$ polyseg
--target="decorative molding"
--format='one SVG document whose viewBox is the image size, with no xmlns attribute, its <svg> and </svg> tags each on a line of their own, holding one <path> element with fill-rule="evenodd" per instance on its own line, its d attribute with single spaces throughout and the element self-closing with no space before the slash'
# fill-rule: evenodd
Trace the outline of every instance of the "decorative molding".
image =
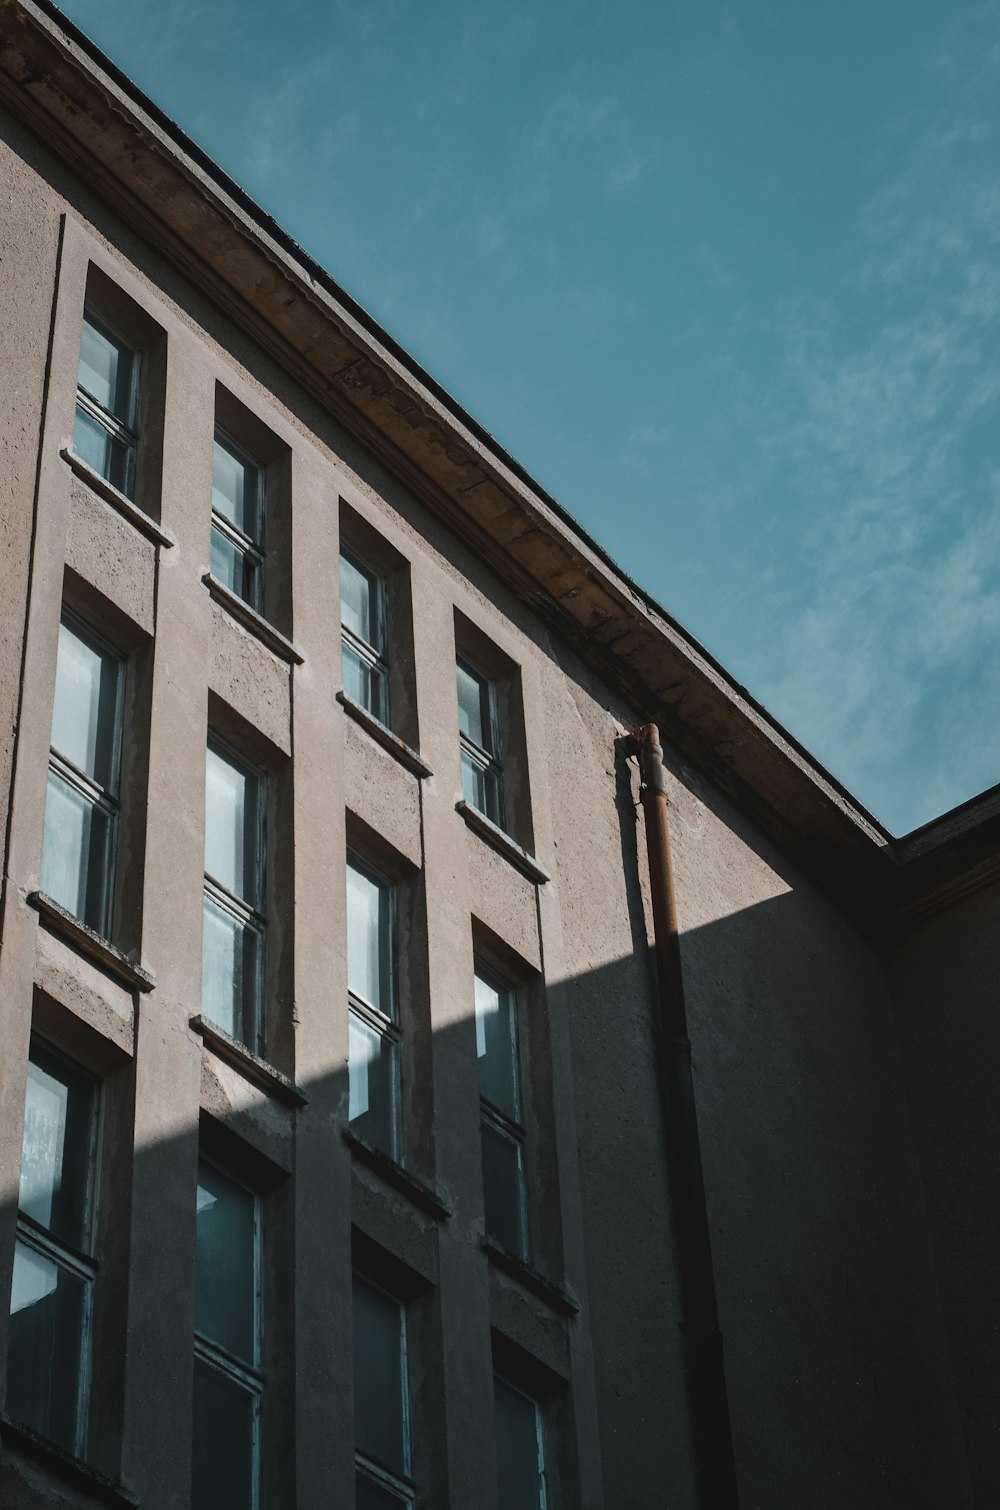
<svg viewBox="0 0 1000 1510">
<path fill-rule="evenodd" d="M 27 894 L 26 902 L 38 912 L 42 924 L 123 984 L 132 990 L 142 993 L 152 992 L 156 984 L 154 976 L 52 899 L 39 890 Z"/>
<path fill-rule="evenodd" d="M 346 713 L 363 728 L 371 737 L 397 759 L 403 766 L 422 779 L 433 775 L 433 770 L 427 761 L 389 728 L 341 689 L 336 695 L 336 701 L 342 705 Z"/>
<path fill-rule="evenodd" d="M 174 535 L 153 519 L 73 451 L 69 446 L 63 446 L 59 453 L 74 474 L 78 477 L 138 530 L 156 544 L 165 548 L 173 547 L 176 543 Z"/>
</svg>

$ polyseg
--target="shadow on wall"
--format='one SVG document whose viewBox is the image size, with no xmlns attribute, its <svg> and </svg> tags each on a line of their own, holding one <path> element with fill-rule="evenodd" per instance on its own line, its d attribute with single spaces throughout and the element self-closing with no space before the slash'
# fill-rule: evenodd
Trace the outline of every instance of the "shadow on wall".
<svg viewBox="0 0 1000 1510">
<path fill-rule="evenodd" d="M 294 1503 L 294 1445 L 311 1422 L 328 1470 L 351 1471 L 350 1250 L 365 1277 L 406 1306 L 413 1448 L 410 1470 L 428 1504 L 446 1505 L 459 1428 L 481 1433 L 482 1504 L 493 1472 L 489 1384 L 492 1305 L 496 1367 L 542 1406 L 550 1472 L 549 1510 L 584 1503 L 576 1476 L 580 1442 L 570 1383 L 590 1330 L 606 1506 L 651 1506 L 670 1482 L 686 1505 L 690 1471 L 679 1311 L 649 1001 L 649 959 L 643 952 L 546 989 L 552 1033 L 570 1046 L 579 1171 L 540 1146 L 557 1132 L 551 1114 L 554 1075 L 539 1034 L 523 1045 L 531 1265 L 556 1285 L 551 1294 L 480 1244 L 484 1229 L 474 1017 L 435 1035 L 430 1055 L 435 1098 L 465 1083 L 466 1123 L 437 1125 L 435 1163 L 411 1179 L 345 1137 L 349 1087 L 342 1071 L 301 1088 L 308 1105 L 259 1089 L 182 1025 L 158 1024 L 155 994 L 138 1000 L 139 1031 L 185 1034 L 201 1063 L 202 1117 L 131 1155 L 135 1096 L 148 1094 L 139 1065 L 43 996 L 37 1000 L 36 1027 L 104 1082 L 94 1243 L 79 1242 L 85 1138 L 78 1130 L 66 1141 L 74 1172 L 49 1208 L 21 1216 L 35 1237 L 38 1324 L 25 1319 L 18 1369 L 41 1379 L 38 1340 L 73 1331 L 89 1286 L 93 1295 L 88 1459 L 156 1503 L 156 1464 L 189 1461 L 194 1352 L 198 1156 L 261 1198 L 261 1356 L 248 1358 L 246 1334 L 199 1350 L 201 1389 L 262 1389 L 266 1505 Z M 812 1508 L 964 1505 L 964 1466 L 891 1027 L 881 995 L 828 966 L 803 935 L 801 907 L 792 892 L 683 937 L 707 1191 L 743 1510 L 807 1503 Z M 51 1504 L 37 1469 L 17 1452 L 5 1451 L 0 1481 L 8 1505 Z M 69 1440 L 79 1405 L 71 1343 L 55 1349 L 54 1434 Z M 236 1200 L 217 1241 L 238 1246 L 247 1229 Z M 557 1303 L 564 1274 L 585 1302 L 578 1318 Z M 403 1129 L 418 1115 L 412 1086 L 403 1085 Z M 581 1229 L 572 1228 L 571 1190 L 578 1176 Z M 466 1483 L 453 1503 L 475 1504 L 475 1487 Z M 46 1240 L 59 1252 L 43 1278 Z M 35 1403 L 30 1381 L 11 1392 Z M 14 1237 L 9 1202 L 3 1230 Z"/>
</svg>

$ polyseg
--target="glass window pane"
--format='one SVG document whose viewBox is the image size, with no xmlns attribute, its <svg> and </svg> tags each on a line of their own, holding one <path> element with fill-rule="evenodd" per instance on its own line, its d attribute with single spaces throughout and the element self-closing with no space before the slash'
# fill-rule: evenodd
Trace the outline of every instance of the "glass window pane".
<svg viewBox="0 0 1000 1510">
<path fill-rule="evenodd" d="M 197 1258 L 195 1326 L 200 1334 L 252 1366 L 257 1362 L 256 1287 L 257 1283 L 256 1240 L 256 1200 L 252 1194 L 203 1161 L 199 1165 L 197 1196 Z"/>
<path fill-rule="evenodd" d="M 48 778 L 40 883 L 42 891 L 101 935 L 107 935 L 111 848 L 114 826 L 112 816 L 91 802 L 51 769 Z"/>
<path fill-rule="evenodd" d="M 481 1125 L 485 1220 L 487 1234 L 510 1252 L 523 1259 L 527 1258 L 526 1226 L 524 1204 L 523 1158 L 521 1145 L 514 1139 L 505 1135 L 484 1119 Z"/>
<path fill-rule="evenodd" d="M 396 1083 L 397 1065 L 396 1046 L 352 1011 L 349 1015 L 349 1119 L 356 1134 L 392 1157 L 396 1156 Z"/>
<path fill-rule="evenodd" d="M 395 1492 L 385 1485 L 376 1481 L 360 1470 L 356 1475 L 355 1510 L 401 1510 L 412 1505 L 412 1496 Z"/>
<path fill-rule="evenodd" d="M 347 867 L 347 900 L 348 922 L 347 957 L 349 989 L 357 996 L 377 1007 L 389 1018 L 395 1015 L 392 974 L 391 889 L 387 883 L 378 880 L 349 861 Z"/>
<path fill-rule="evenodd" d="M 82 1449 L 83 1417 L 80 1401 L 88 1365 L 83 1350 L 90 1285 L 20 1241 L 15 1248 L 11 1302 L 6 1413 L 68 1451 L 77 1453 Z"/>
<path fill-rule="evenodd" d="M 377 579 L 341 554 L 340 568 L 341 621 L 360 639 L 373 647 L 378 653 L 382 653 L 378 620 L 378 590 Z"/>
<path fill-rule="evenodd" d="M 495 1423 L 497 1454 L 499 1510 L 544 1510 L 543 1471 L 539 1414 L 537 1405 L 499 1379 L 494 1378 Z"/>
<path fill-rule="evenodd" d="M 126 425 L 132 425 L 132 382 L 134 354 L 128 346 L 90 318 L 85 316 L 83 323 L 78 378 L 78 383 L 89 395 Z"/>
<path fill-rule="evenodd" d="M 343 679 L 345 693 L 382 722 L 388 724 L 389 720 L 388 703 L 388 682 L 385 666 L 375 665 L 363 659 L 345 640 L 342 644 Z"/>
<path fill-rule="evenodd" d="M 259 786 L 258 778 L 228 755 L 209 745 L 206 762 L 206 872 L 235 895 L 253 906 L 259 906 L 258 808 Z"/>
<path fill-rule="evenodd" d="M 457 681 L 460 731 L 480 747 L 493 753 L 488 708 L 488 684 L 459 661 L 457 667 Z"/>
<path fill-rule="evenodd" d="M 64 621 L 60 623 L 51 740 L 52 747 L 80 770 L 113 795 L 115 790 L 118 746 L 118 687 L 121 664 L 119 659 L 93 642 L 74 626 Z"/>
<path fill-rule="evenodd" d="M 516 1123 L 520 1121 L 520 1112 L 517 1061 L 516 999 L 513 991 L 495 984 L 477 971 L 474 978 L 477 1051 L 481 1095 Z"/>
<path fill-rule="evenodd" d="M 40 1044 L 33 1043 L 28 1067 L 18 1208 L 47 1229 L 53 1236 L 81 1250 L 89 1250 L 90 1198 L 96 1112 L 96 1087 L 90 1078 L 45 1050 Z"/>
<path fill-rule="evenodd" d="M 211 548 L 210 569 L 214 577 L 252 607 L 259 608 L 259 595 L 260 575 L 258 561 L 234 542 L 213 524 L 211 535 Z"/>
<path fill-rule="evenodd" d="M 356 1278 L 354 1284 L 354 1395 L 356 1447 L 387 1468 L 400 1473 L 408 1472 L 404 1393 L 404 1334 L 403 1311 L 399 1303 Z"/>
<path fill-rule="evenodd" d="M 263 962 L 263 942 L 259 928 L 238 918 L 217 903 L 206 893 L 204 899 L 204 915 L 202 973 L 202 1014 L 236 1039 L 257 1052 L 259 1045 L 261 1018 L 260 1005 Z"/>
<path fill-rule="evenodd" d="M 214 441 L 213 454 L 212 508 L 257 544 L 260 538 L 259 520 L 260 468 L 238 452 L 230 444 L 217 434 Z"/>
<path fill-rule="evenodd" d="M 194 1380 L 194 1413 L 191 1510 L 253 1510 L 256 1500 L 254 1485 L 256 1445 L 255 1417 L 257 1406 L 254 1395 L 200 1359 L 196 1357 Z"/>
</svg>

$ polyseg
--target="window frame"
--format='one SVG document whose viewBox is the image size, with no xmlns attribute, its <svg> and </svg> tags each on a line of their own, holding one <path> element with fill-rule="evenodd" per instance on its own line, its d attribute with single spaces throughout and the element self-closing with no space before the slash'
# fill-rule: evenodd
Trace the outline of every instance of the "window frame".
<svg viewBox="0 0 1000 1510">
<path fill-rule="evenodd" d="M 342 681 L 346 681 L 343 672 L 343 651 L 348 648 L 371 672 L 371 686 L 379 688 L 378 707 L 374 708 L 365 703 L 360 703 L 369 714 L 387 727 L 391 727 L 390 668 L 388 653 L 388 597 L 385 577 L 352 548 L 341 540 L 338 562 L 343 559 L 368 580 L 373 601 L 375 623 L 379 644 L 373 644 L 360 636 L 344 622 L 342 596 L 341 601 L 341 627 Z"/>
<path fill-rule="evenodd" d="M 376 884 L 387 896 L 386 939 L 386 991 L 391 1009 L 388 1014 L 351 987 L 348 950 L 346 945 L 348 1017 L 353 1016 L 378 1035 L 381 1042 L 390 1046 L 390 1096 L 389 1119 L 391 1148 L 383 1151 L 398 1164 L 402 1164 L 402 1061 L 403 1043 L 400 1015 L 399 968 L 397 940 L 398 906 L 397 883 L 373 866 L 354 847 L 348 846 L 345 873 L 345 894 L 346 890 L 346 869 L 352 869 Z M 384 941 L 379 939 L 380 958 Z M 348 1065 L 348 1079 L 350 1083 L 350 1059 Z"/>
<path fill-rule="evenodd" d="M 126 457 L 125 476 L 126 486 L 118 490 L 127 498 L 134 500 L 138 454 L 141 351 L 129 340 L 89 301 L 85 301 L 81 321 L 81 345 L 83 325 L 87 324 L 128 351 L 131 358 L 131 367 L 128 396 L 128 421 L 123 420 L 81 385 L 78 362 L 76 393 L 76 407 L 81 409 L 124 448 Z M 101 475 L 112 488 L 117 485 L 102 471 Z"/>
<path fill-rule="evenodd" d="M 103 872 L 100 896 L 100 917 L 96 923 L 74 912 L 79 921 L 110 942 L 114 929 L 115 878 L 121 809 L 122 746 L 124 741 L 124 711 L 127 656 L 64 603 L 60 613 L 59 628 L 64 624 L 81 640 L 112 659 L 116 665 L 115 692 L 111 718 L 113 727 L 112 740 L 111 786 L 105 787 L 84 771 L 53 745 L 51 723 L 47 772 L 84 799 L 91 807 L 99 809 L 107 818 L 101 861 Z M 44 870 L 47 828 L 48 796 L 46 792 L 40 865 L 40 877 Z M 52 722 L 54 724 L 58 689 L 58 642 L 57 638 L 56 677 L 53 689 Z M 88 869 L 88 891 L 91 880 Z M 61 906 L 58 898 L 52 898 Z"/>
<path fill-rule="evenodd" d="M 460 669 L 473 678 L 479 686 L 481 714 L 486 713 L 485 724 L 489 733 L 492 749 L 480 745 L 461 729 L 461 718 L 459 722 L 460 756 L 463 768 L 463 797 L 465 759 L 469 760 L 483 775 L 486 793 L 486 807 L 482 808 L 465 797 L 469 805 L 506 832 L 506 820 L 504 790 L 504 773 L 496 681 L 481 671 L 467 656 L 458 651 L 456 655 L 456 671 Z"/>
<path fill-rule="evenodd" d="M 93 1369 L 93 1341 L 96 1287 L 100 1270 L 100 1259 L 73 1244 L 57 1237 L 43 1224 L 21 1209 L 19 1188 L 15 1230 L 15 1251 L 19 1244 L 51 1262 L 58 1270 L 67 1272 L 85 1283 L 80 1327 L 78 1376 L 76 1380 L 73 1455 L 85 1462 L 88 1447 Z M 89 1144 L 86 1179 L 84 1237 L 87 1246 L 94 1247 L 98 1223 L 104 1103 L 102 1079 L 37 1033 L 32 1031 L 28 1057 L 29 1065 L 34 1051 L 39 1050 L 66 1066 L 77 1076 L 90 1083 L 92 1098 L 88 1130 Z M 27 1115 L 28 1081 L 26 1073 L 22 1132 L 21 1165 L 24 1159 L 24 1127 Z"/>
<path fill-rule="evenodd" d="M 246 1192 L 252 1198 L 254 1217 L 253 1252 L 254 1279 L 253 1294 L 253 1342 L 255 1361 L 249 1364 L 193 1328 L 193 1358 L 221 1375 L 228 1383 L 236 1385 L 252 1398 L 252 1494 L 250 1510 L 261 1510 L 263 1482 L 263 1419 L 266 1378 L 264 1367 L 264 1268 L 263 1197 L 259 1191 L 234 1175 L 230 1169 L 199 1149 L 196 1195 L 201 1166 L 206 1164 L 229 1183 Z"/>
<path fill-rule="evenodd" d="M 266 1045 L 266 1023 L 265 1019 L 267 922 L 266 904 L 267 864 L 268 775 L 266 771 L 248 761 L 223 739 L 210 730 L 206 742 L 206 755 L 210 749 L 254 778 L 257 785 L 257 807 L 253 860 L 257 899 L 252 902 L 235 894 L 205 868 L 203 872 L 203 970 L 204 966 L 204 906 L 206 900 L 255 935 L 256 939 L 252 1005 L 253 1020 L 252 1033 L 242 1038 L 233 1037 L 257 1054 L 264 1056 Z M 206 1013 L 206 1019 L 226 1031 L 225 1027 Z M 204 1005 L 204 986 L 202 986 L 202 1005 Z"/>
<path fill-rule="evenodd" d="M 252 591 L 248 598 L 241 592 L 235 593 L 258 614 L 265 615 L 266 506 L 266 466 L 216 422 L 213 432 L 213 492 L 214 488 L 214 446 L 218 441 L 239 461 L 253 469 L 256 477 L 256 514 L 259 536 L 255 538 L 242 531 L 212 506 L 211 511 L 211 528 L 216 530 L 252 564 Z"/>
<path fill-rule="evenodd" d="M 355 1474 L 365 1476 L 400 1498 L 402 1510 L 414 1510 L 418 1486 L 413 1477 L 412 1405 L 409 1366 L 409 1330 L 406 1303 L 396 1294 L 371 1279 L 369 1275 L 355 1266 L 352 1270 L 352 1315 L 354 1290 L 356 1284 L 361 1284 L 390 1302 L 397 1308 L 400 1321 L 400 1376 L 402 1387 L 400 1402 L 401 1431 L 405 1472 L 400 1473 L 384 1464 L 355 1445 L 354 1452 Z M 356 1345 L 352 1333 L 352 1348 Z"/>
<path fill-rule="evenodd" d="M 474 1011 L 478 1032 L 478 1012 L 475 1008 L 475 983 L 476 977 L 509 1000 L 511 1029 L 509 1048 L 513 1079 L 514 1105 L 519 1120 L 515 1120 L 480 1091 L 480 1125 L 487 1128 L 515 1150 L 518 1193 L 518 1218 L 521 1239 L 520 1248 L 510 1251 L 525 1264 L 529 1262 L 532 1249 L 531 1225 L 528 1199 L 527 1154 L 527 1131 L 524 1118 L 523 1085 L 524 1078 L 521 1051 L 521 1036 L 519 993 L 516 986 L 488 963 L 481 955 L 475 953 L 473 961 L 473 978 Z M 492 1241 L 499 1242 L 486 1225 L 486 1234 Z M 485 1168 L 484 1170 L 484 1220 L 486 1209 Z"/>
</svg>

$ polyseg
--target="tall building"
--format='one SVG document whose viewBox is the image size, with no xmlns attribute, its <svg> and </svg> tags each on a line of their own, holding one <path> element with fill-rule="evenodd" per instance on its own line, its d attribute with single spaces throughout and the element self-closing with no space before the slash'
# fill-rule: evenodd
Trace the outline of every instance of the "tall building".
<svg viewBox="0 0 1000 1510">
<path fill-rule="evenodd" d="M 43 0 L 0 0 L 0 371 L 3 385 L 0 790 L 4 806 L 0 973 L 0 1504 L 11 1509 L 140 1505 L 146 1510 L 446 1510 L 963 1510 L 1000 1503 L 997 1343 L 1000 799 L 995 792 L 895 841 L 565 514 L 498 445 L 82 36 Z"/>
</svg>

